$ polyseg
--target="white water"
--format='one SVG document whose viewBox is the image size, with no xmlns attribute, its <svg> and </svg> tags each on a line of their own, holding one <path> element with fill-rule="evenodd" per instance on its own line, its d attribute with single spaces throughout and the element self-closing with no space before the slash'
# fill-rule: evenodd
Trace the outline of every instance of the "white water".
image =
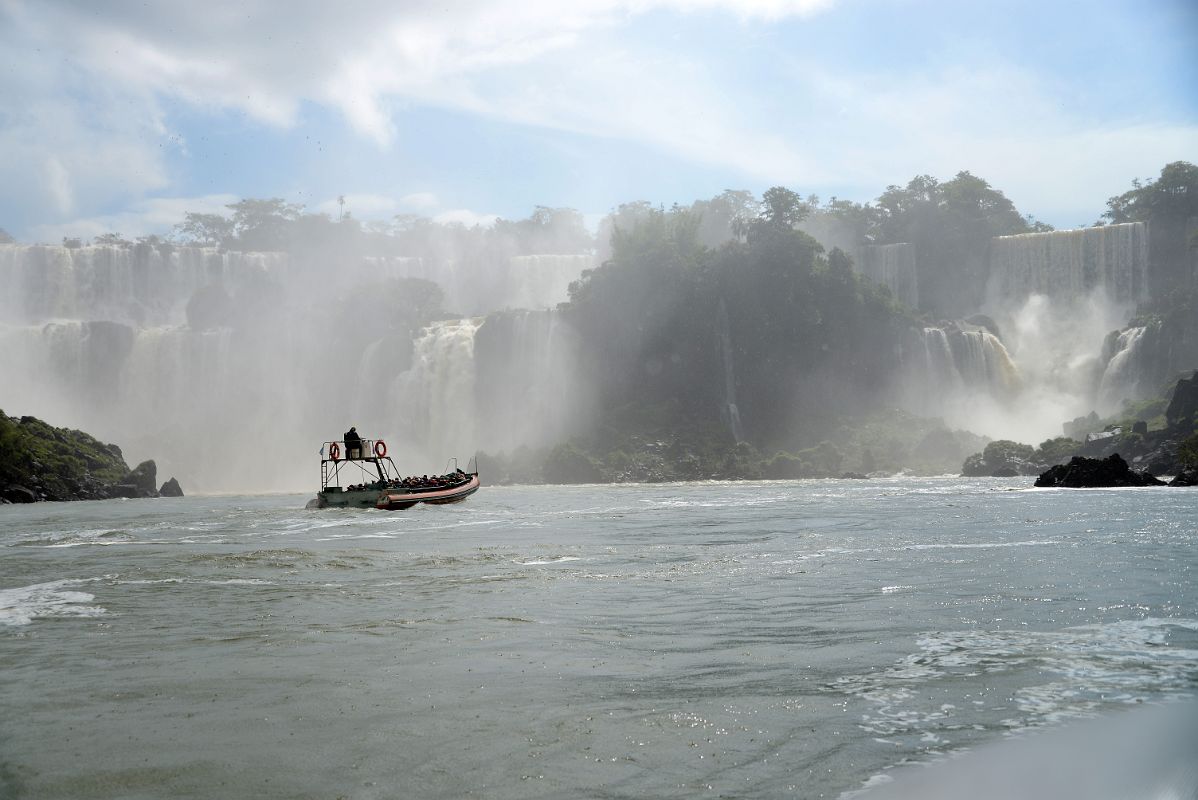
<svg viewBox="0 0 1198 800">
<path fill-rule="evenodd" d="M 387 429 L 398 431 L 404 440 L 420 448 L 428 464 L 436 455 L 438 467 L 443 458 L 454 456 L 465 458 L 472 456 L 477 446 L 475 430 L 475 382 L 474 337 L 483 320 L 476 318 L 440 322 L 426 328 L 415 341 L 412 367 L 395 378 L 389 394 Z"/>
<path fill-rule="evenodd" d="M 1099 227 L 996 237 L 990 241 L 990 294 L 997 302 L 1007 305 L 1018 304 L 1031 295 L 1043 295 L 1054 301 L 1072 302 L 1090 295 L 1100 288 L 1114 304 L 1129 305 L 1142 301 L 1147 297 L 1148 237 L 1146 223 L 1137 222 Z"/>
<path fill-rule="evenodd" d="M 409 258 L 380 258 L 368 260 L 380 274 L 424 279 L 438 284 L 444 292 L 447 308 L 465 315 L 478 316 L 507 309 L 535 309 L 552 308 L 568 299 L 568 286 L 581 276 L 582 272 L 595 266 L 595 258 L 587 254 L 544 254 L 475 260 L 448 255 L 437 259 Z"/>
<path fill-rule="evenodd" d="M 463 461 L 479 449 L 545 445 L 567 431 L 581 404 L 569 394 L 572 337 L 559 333 L 555 316 L 537 318 L 509 331 L 519 342 L 500 343 L 506 369 L 522 374 L 521 395 L 511 403 L 532 413 L 495 415 L 477 423 L 488 407 L 475 402 L 473 336 L 481 322 L 439 324 L 412 343 L 401 331 L 364 343 L 356 329 L 386 328 L 387 320 L 353 318 L 352 298 L 368 298 L 381 279 L 425 272 L 439 281 L 448 296 L 490 311 L 518 303 L 553 305 L 566 299 L 568 284 L 593 262 L 590 256 L 534 256 L 506 259 L 494 275 L 482 263 L 445 269 L 420 259 L 367 259 L 328 266 L 335 274 L 298 274 L 284 254 L 220 252 L 211 248 L 87 247 L 0 245 L 0 405 L 10 415 L 32 414 L 58 426 L 78 428 L 121 446 L 130 465 L 154 457 L 162 480 L 175 475 L 187 491 L 280 490 L 315 485 L 320 441 L 335 438 L 352 424 L 372 437 L 389 439 L 397 461 L 410 472 L 429 472 L 456 456 Z"/>
<path fill-rule="evenodd" d="M 1182 772 L 1171 793 L 1150 791 L 1169 767 L 1193 767 L 1196 737 L 1153 739 L 1133 724 L 1110 748 L 1046 749 L 1060 725 L 1099 714 L 1113 719 L 1198 692 L 1198 583 L 1193 580 L 1198 493 L 1182 489 L 1032 490 L 1027 480 L 934 478 L 551 487 L 486 487 L 462 504 L 391 513 L 366 510 L 303 511 L 304 495 L 212 497 L 0 507 L 0 797 L 32 800 L 142 798 L 692 798 L 835 798 L 892 777 L 940 776 L 935 762 L 976 754 L 954 791 L 905 797 L 1070 798 L 1099 771 L 1127 792 L 1083 793 L 1086 798 L 1195 798 L 1198 775 Z M 1017 773 L 1020 764 L 983 748 L 1034 732 L 1040 771 Z M 1002 768 L 1024 780 L 1024 791 L 999 791 Z"/>
<path fill-rule="evenodd" d="M 907 243 L 860 247 L 859 270 L 862 275 L 879 284 L 889 288 L 896 300 L 911 309 L 917 309 L 919 305 L 919 288 L 914 245 Z"/>
<path fill-rule="evenodd" d="M 721 416 L 737 443 L 744 441 L 743 429 L 736 397 L 736 386 L 733 359 L 733 351 L 726 305 L 722 297 L 717 308 L 717 344 L 719 357 L 723 368 L 724 386 L 724 403 Z"/>
<path fill-rule="evenodd" d="M 1101 413 L 1110 413 L 1119 409 L 1125 400 L 1138 398 L 1140 394 L 1137 376 L 1135 370 L 1135 359 L 1139 352 L 1139 347 L 1147 328 L 1138 325 L 1122 331 L 1115 340 L 1113 353 L 1107 354 L 1106 365 L 1099 383 L 1098 394 L 1098 405 Z"/>
</svg>

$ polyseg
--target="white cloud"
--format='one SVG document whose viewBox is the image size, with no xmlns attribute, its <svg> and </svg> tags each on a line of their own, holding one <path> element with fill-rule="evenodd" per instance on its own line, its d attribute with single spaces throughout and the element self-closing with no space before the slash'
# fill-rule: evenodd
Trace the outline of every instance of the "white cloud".
<svg viewBox="0 0 1198 800">
<path fill-rule="evenodd" d="M 1096 125 L 1070 117 L 1059 106 L 1063 88 L 987 53 L 969 67 L 912 74 L 922 62 L 878 65 L 871 74 L 849 63 L 787 62 L 775 53 L 767 86 L 736 75 L 740 55 L 715 47 L 696 54 L 666 40 L 645 44 L 627 32 L 652 13 L 724 15 L 743 24 L 807 18 L 834 7 L 834 0 L 537 0 L 504 4 L 475 0 L 413 5 L 377 0 L 346 5 L 312 4 L 285 11 L 269 0 L 244 0 L 234 6 L 187 3 L 130 4 L 5 3 L 0 0 L 0 51 L 23 69 L 0 71 L 0 183 L 23 188 L 22 204 L 48 218 L 61 220 L 169 188 L 171 159 L 186 146 L 164 122 L 168 102 L 196 112 L 237 110 L 260 124 L 284 128 L 302 124 L 306 104 L 336 109 L 352 129 L 384 150 L 402 142 L 403 109 L 420 104 L 517 124 L 638 142 L 698 165 L 739 173 L 749 182 L 786 183 L 804 191 L 822 185 L 861 186 L 870 198 L 885 185 L 925 171 L 945 177 L 967 167 L 1004 190 L 1025 210 L 1068 209 L 1068 198 L 1125 188 L 1130 175 L 1149 175 L 1168 159 L 1194 157 L 1196 128 L 1135 123 Z M 420 191 L 395 200 L 375 194 L 347 196 L 347 208 L 362 218 L 410 209 L 430 214 L 441 206 L 434 194 Z M 317 207 L 335 215 L 335 200 Z"/>
<path fill-rule="evenodd" d="M 406 209 L 417 210 L 426 210 L 438 207 L 440 203 L 436 195 L 430 192 L 418 192 L 405 195 L 399 199 L 399 204 Z"/>
</svg>

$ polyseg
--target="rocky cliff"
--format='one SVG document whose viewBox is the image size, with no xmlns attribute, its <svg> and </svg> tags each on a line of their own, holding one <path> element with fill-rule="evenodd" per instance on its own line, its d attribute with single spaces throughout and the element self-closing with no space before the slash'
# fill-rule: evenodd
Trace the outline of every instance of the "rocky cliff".
<svg viewBox="0 0 1198 800">
<path fill-rule="evenodd" d="M 149 459 L 130 471 L 119 447 L 113 444 L 104 444 L 83 431 L 54 427 L 34 417 L 8 417 L 0 411 L 0 503 L 22 503 L 39 501 L 94 500 L 118 497 L 157 497 L 155 462 Z M 177 482 L 173 477 L 164 487 L 163 496 L 182 496 Z"/>
</svg>

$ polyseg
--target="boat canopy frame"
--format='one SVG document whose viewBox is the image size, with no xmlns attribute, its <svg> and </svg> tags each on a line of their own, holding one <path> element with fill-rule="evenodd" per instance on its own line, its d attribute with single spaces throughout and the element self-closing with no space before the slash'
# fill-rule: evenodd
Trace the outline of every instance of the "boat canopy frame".
<svg viewBox="0 0 1198 800">
<path fill-rule="evenodd" d="M 334 440 L 323 442 L 321 450 L 321 492 L 326 491 L 330 485 L 341 487 L 340 474 L 342 469 L 352 464 L 359 469 L 362 474 L 370 478 L 369 482 L 386 482 L 399 479 L 399 472 L 389 455 L 377 455 L 381 440 L 362 439 L 358 447 L 359 453 L 358 457 L 351 458 L 349 448 L 343 440 Z M 371 471 L 366 465 L 372 465 L 376 477 L 371 477 Z M 386 446 L 383 442 L 381 450 L 386 454 Z M 332 457 L 335 451 L 338 457 Z"/>
</svg>

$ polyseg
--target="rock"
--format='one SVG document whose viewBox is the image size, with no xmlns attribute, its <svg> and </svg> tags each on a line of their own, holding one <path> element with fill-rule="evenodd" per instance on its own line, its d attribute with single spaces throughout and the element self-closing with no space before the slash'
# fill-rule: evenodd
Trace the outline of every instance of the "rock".
<svg viewBox="0 0 1198 800">
<path fill-rule="evenodd" d="M 1038 487 L 1083 488 L 1108 487 L 1124 487 L 1166 485 L 1165 483 L 1146 472 L 1138 472 L 1131 470 L 1128 464 L 1116 453 L 1104 459 L 1093 459 L 1080 456 L 1073 457 L 1068 464 L 1054 466 L 1039 476 L 1034 483 Z"/>
<path fill-rule="evenodd" d="M 130 483 L 112 485 L 107 488 L 106 494 L 108 498 L 120 498 L 135 499 L 141 496 L 139 487 Z"/>
<path fill-rule="evenodd" d="M 120 484 L 131 484 L 145 493 L 143 496 L 151 497 L 156 495 L 156 464 L 152 459 L 143 462 L 127 474 Z"/>
<path fill-rule="evenodd" d="M 987 444 L 982 453 L 969 456 L 963 464 L 961 474 L 965 477 L 1010 477 L 1018 475 L 1038 475 L 1043 466 L 1035 462 L 1035 448 L 1009 440 L 997 440 Z"/>
<path fill-rule="evenodd" d="M 1185 468 L 1180 472 L 1169 482 L 1169 486 L 1189 487 L 1198 486 L 1198 468 Z"/>
<path fill-rule="evenodd" d="M 1198 373 L 1188 379 L 1179 379 L 1176 385 L 1171 399 L 1165 413 L 1169 429 L 1183 428 L 1192 429 L 1198 422 Z"/>
<path fill-rule="evenodd" d="M 31 490 L 25 487 L 11 484 L 4 487 L 0 494 L 3 498 L 10 503 L 15 504 L 32 503 L 38 501 L 38 496 Z"/>
<path fill-rule="evenodd" d="M 181 497 L 185 495 L 175 477 L 171 477 L 168 481 L 163 484 L 159 490 L 159 495 L 163 497 Z"/>
<path fill-rule="evenodd" d="M 867 479 L 867 475 L 850 471 L 844 473 L 839 477 L 842 479 L 849 479 L 862 480 Z"/>
<path fill-rule="evenodd" d="M 1100 426 L 1100 421 L 1096 412 L 1092 411 L 1087 416 L 1080 416 L 1071 421 L 1064 424 L 1063 429 L 1064 435 L 1069 438 L 1081 441 L 1084 441 L 1086 435 L 1097 430 Z"/>
</svg>

